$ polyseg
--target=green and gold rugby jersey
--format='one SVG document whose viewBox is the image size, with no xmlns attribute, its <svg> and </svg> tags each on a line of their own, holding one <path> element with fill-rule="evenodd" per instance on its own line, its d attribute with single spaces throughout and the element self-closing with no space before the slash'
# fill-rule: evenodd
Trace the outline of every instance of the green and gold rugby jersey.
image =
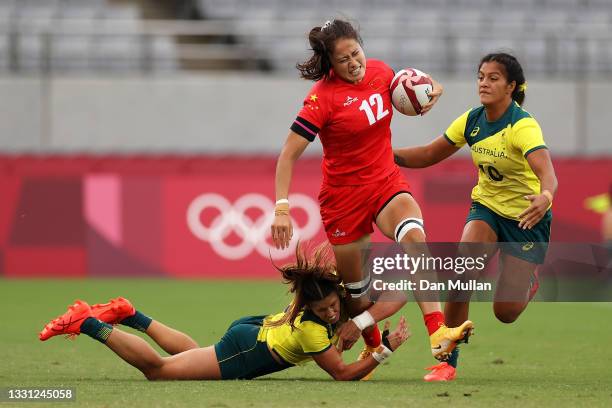
<svg viewBox="0 0 612 408">
<path fill-rule="evenodd" d="M 471 200 L 481 203 L 503 217 L 518 220 L 518 215 L 531 204 L 523 196 L 540 193 L 540 182 L 525 158 L 534 151 L 546 147 L 540 127 L 534 118 L 513 101 L 504 114 L 494 122 L 487 121 L 484 106 L 471 109 L 459 117 L 449 126 L 444 136 L 451 144 L 460 147 L 467 143 L 470 147 L 473 161 L 479 170 L 478 184 L 472 189 Z"/>
<path fill-rule="evenodd" d="M 312 356 L 326 351 L 338 342 L 338 337 L 336 333 L 336 324 L 332 325 L 325 322 L 319 318 L 310 310 L 306 310 L 297 316 L 295 322 L 295 329 L 292 329 L 289 323 L 274 327 L 264 325 L 258 335 L 258 340 L 265 342 L 287 362 L 292 364 L 299 365 L 312 360 Z M 265 319 L 271 321 L 279 320 L 285 313 L 280 313 L 269 316 Z"/>
</svg>

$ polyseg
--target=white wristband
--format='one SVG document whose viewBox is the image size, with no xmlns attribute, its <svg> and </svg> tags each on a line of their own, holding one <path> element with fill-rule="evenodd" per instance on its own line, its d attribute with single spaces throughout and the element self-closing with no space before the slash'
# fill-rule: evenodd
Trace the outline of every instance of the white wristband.
<svg viewBox="0 0 612 408">
<path fill-rule="evenodd" d="M 381 345 L 376 351 L 371 354 L 374 359 L 380 364 L 381 363 L 386 359 L 391 356 L 392 352 L 390 349 L 383 345 Z"/>
<path fill-rule="evenodd" d="M 352 320 L 359 329 L 361 331 L 362 331 L 368 327 L 373 325 L 376 323 L 371 314 L 366 310 L 357 316 L 355 316 Z"/>
<path fill-rule="evenodd" d="M 289 204 L 289 200 L 285 198 L 281 199 L 280 199 L 276 201 L 275 205 L 284 204 Z"/>
</svg>

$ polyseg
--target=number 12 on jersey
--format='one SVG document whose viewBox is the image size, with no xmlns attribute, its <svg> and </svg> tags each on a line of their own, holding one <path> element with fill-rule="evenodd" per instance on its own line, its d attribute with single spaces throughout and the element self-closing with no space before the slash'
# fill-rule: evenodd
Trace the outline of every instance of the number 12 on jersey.
<svg viewBox="0 0 612 408">
<path fill-rule="evenodd" d="M 388 115 L 389 113 L 388 109 L 384 109 L 382 96 L 377 93 L 371 95 L 368 101 L 363 100 L 358 110 L 364 111 L 368 119 L 370 125 L 374 124 L 376 121 L 380 120 Z M 377 106 L 377 113 L 375 118 L 372 107 Z"/>
</svg>

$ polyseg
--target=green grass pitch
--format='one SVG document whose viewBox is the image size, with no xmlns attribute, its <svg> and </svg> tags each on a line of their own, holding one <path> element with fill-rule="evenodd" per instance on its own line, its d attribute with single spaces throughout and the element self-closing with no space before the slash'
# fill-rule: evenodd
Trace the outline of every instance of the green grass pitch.
<svg viewBox="0 0 612 408">
<path fill-rule="evenodd" d="M 68 304 L 79 298 L 95 304 L 120 295 L 129 298 L 139 310 L 171 326 L 188 333 L 202 345 L 212 344 L 219 339 L 231 321 L 241 316 L 279 311 L 287 302 L 286 288 L 275 282 L 177 281 L 173 280 L 91 280 L 0 280 L 0 387 L 75 387 L 78 403 L 52 403 L 52 406 L 116 407 L 326 407 L 333 406 L 370 407 L 427 406 L 510 406 L 531 407 L 612 406 L 612 303 L 533 303 L 513 325 L 505 325 L 495 320 L 489 303 L 474 303 L 471 307 L 471 318 L 476 323 L 476 333 L 468 345 L 462 347 L 458 378 L 452 383 L 429 384 L 423 381 L 424 367 L 433 364 L 421 315 L 416 305 L 408 304 L 402 312 L 411 324 L 413 337 L 377 371 L 371 382 L 336 383 L 313 363 L 251 381 L 233 381 L 149 382 L 135 369 L 129 366 L 100 344 L 82 335 L 72 342 L 57 336 L 42 344 L 36 336 L 47 321 L 62 313 Z M 345 353 L 345 360 L 354 360 L 358 349 Z M 12 405 L 41 407 L 41 403 L 20 403 Z"/>
</svg>

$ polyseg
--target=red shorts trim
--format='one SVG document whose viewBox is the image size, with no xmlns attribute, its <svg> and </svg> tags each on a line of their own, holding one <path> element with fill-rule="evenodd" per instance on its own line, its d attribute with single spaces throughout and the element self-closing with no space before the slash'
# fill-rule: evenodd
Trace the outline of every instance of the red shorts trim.
<svg viewBox="0 0 612 408">
<path fill-rule="evenodd" d="M 380 182 L 367 184 L 360 186 L 337 186 L 323 185 L 319 195 L 320 212 L 325 231 L 330 243 L 334 245 L 339 245 L 351 243 L 366 235 L 374 232 L 373 225 L 378 214 L 395 196 L 401 193 L 410 193 L 410 187 L 399 169 Z"/>
</svg>

